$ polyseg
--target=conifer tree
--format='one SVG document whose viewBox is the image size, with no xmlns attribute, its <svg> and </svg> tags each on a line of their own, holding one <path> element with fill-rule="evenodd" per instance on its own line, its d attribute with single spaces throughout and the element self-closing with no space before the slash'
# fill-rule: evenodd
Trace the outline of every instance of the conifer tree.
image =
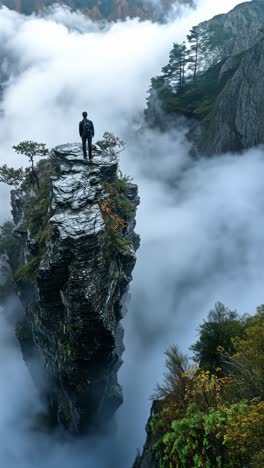
<svg viewBox="0 0 264 468">
<path fill-rule="evenodd" d="M 169 64 L 162 69 L 164 78 L 167 85 L 171 86 L 174 91 L 184 86 L 185 82 L 186 53 L 187 49 L 185 43 L 181 44 L 174 43 L 174 44 L 169 56 Z"/>
<path fill-rule="evenodd" d="M 193 71 L 193 80 L 196 80 L 199 68 L 201 63 L 205 61 L 205 55 L 208 48 L 209 42 L 209 35 L 207 31 L 198 25 L 198 26 L 192 28 L 189 35 L 187 37 L 188 41 L 190 45 L 189 57 L 189 61 L 191 65 L 190 67 Z"/>
</svg>

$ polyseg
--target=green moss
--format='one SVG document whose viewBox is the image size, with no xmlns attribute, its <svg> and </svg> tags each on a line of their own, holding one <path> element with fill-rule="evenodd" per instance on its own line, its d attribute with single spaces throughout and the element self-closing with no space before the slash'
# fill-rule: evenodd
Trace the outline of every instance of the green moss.
<svg viewBox="0 0 264 468">
<path fill-rule="evenodd" d="M 69 342 L 69 338 L 67 335 L 63 334 L 62 333 L 59 339 L 58 345 L 64 359 L 70 356 L 71 354 L 71 347 Z"/>
<path fill-rule="evenodd" d="M 106 228 L 105 251 L 106 258 L 109 263 L 118 255 L 129 251 L 132 245 L 131 241 L 125 238 L 125 229 L 128 221 L 134 218 L 133 204 L 128 195 L 129 188 L 128 185 L 128 178 L 119 175 L 113 183 L 104 182 L 103 187 L 108 196 L 100 205 Z"/>
<path fill-rule="evenodd" d="M 41 258 L 42 257 L 38 256 L 37 257 L 33 257 L 29 262 L 18 267 L 16 271 L 15 276 L 16 280 L 21 281 L 26 283 L 30 283 L 34 281 L 37 278 L 39 266 L 40 264 Z"/>
<path fill-rule="evenodd" d="M 50 178 L 54 173 L 55 169 L 49 159 L 39 161 L 37 168 L 40 175 L 39 188 L 35 190 L 29 199 L 25 207 L 25 216 L 28 221 L 28 225 L 31 238 L 32 241 L 33 239 L 35 252 L 34 257 L 27 263 L 18 267 L 15 275 L 17 280 L 29 283 L 34 281 L 37 277 L 40 263 L 46 253 L 47 249 L 46 245 L 47 241 L 52 235 L 52 228 L 49 223 L 50 216 Z"/>
</svg>

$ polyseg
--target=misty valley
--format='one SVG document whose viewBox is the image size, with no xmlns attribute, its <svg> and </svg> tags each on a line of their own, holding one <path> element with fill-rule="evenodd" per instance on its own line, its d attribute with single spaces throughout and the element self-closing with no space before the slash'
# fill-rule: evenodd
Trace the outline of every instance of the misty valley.
<svg viewBox="0 0 264 468">
<path fill-rule="evenodd" d="M 0 434 L 0 468 L 21 468 L 264 468 L 264 311 L 263 284 L 264 128 L 264 1 L 225 0 L 216 3 L 209 0 L 107 0 L 23 1 L 0 0 L 0 371 Z"/>
</svg>

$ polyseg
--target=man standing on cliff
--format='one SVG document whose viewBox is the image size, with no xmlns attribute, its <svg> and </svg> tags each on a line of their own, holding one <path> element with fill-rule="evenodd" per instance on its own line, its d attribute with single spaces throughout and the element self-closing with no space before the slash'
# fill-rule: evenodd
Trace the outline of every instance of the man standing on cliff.
<svg viewBox="0 0 264 468">
<path fill-rule="evenodd" d="M 88 142 L 89 159 L 91 162 L 92 158 L 92 139 L 94 136 L 94 126 L 92 121 L 87 118 L 87 112 L 82 112 L 83 119 L 79 124 L 79 132 L 80 136 L 82 139 L 82 143 L 84 159 L 87 159 L 87 147 L 86 142 Z"/>
</svg>

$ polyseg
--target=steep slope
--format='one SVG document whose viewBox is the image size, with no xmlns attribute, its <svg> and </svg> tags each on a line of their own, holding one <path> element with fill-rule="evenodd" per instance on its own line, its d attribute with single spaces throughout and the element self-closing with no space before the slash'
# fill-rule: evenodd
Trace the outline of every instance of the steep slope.
<svg viewBox="0 0 264 468">
<path fill-rule="evenodd" d="M 83 160 L 81 144 L 57 146 L 52 152 L 49 160 L 40 162 L 40 190 L 27 186 L 12 192 L 12 204 L 15 232 L 20 241 L 20 266 L 16 275 L 19 295 L 25 307 L 26 320 L 17 327 L 17 334 L 26 360 L 37 384 L 39 379 L 32 366 L 32 362 L 38 360 L 48 386 L 45 390 L 50 405 L 52 419 L 70 431 L 84 431 L 108 420 L 122 402 L 122 390 L 117 380 L 117 372 L 122 363 L 121 357 L 123 350 L 123 329 L 119 322 L 123 316 L 122 301 L 132 278 L 131 274 L 136 261 L 135 252 L 139 245 L 139 237 L 134 233 L 136 208 L 138 204 L 137 186 L 117 175 L 118 161 L 114 153 L 95 147 L 94 163 L 88 164 Z M 46 216 L 46 228 L 41 223 L 47 192 L 50 199 Z"/>
<path fill-rule="evenodd" d="M 59 3 L 64 4 L 74 9 L 79 9 L 93 19 L 97 20 L 106 19 L 111 21 L 128 17 L 139 17 L 142 19 L 151 19 L 159 21 L 163 19 L 169 12 L 172 5 L 176 3 L 185 3 L 192 4 L 194 0 L 161 0 L 159 3 L 151 0 L 62 0 L 2 0 L 1 3 L 9 8 L 25 14 L 30 14 L 53 4 Z"/>
<path fill-rule="evenodd" d="M 256 41 L 259 31 L 263 28 L 264 16 L 264 6 L 262 0 L 254 0 L 242 3 L 226 14 L 218 15 L 211 19 L 211 20 L 200 23 L 200 27 L 210 32 L 214 32 L 214 37 L 215 41 L 214 48 L 218 51 L 220 60 L 239 53 L 252 47 Z"/>
<path fill-rule="evenodd" d="M 226 14 L 217 16 L 211 20 L 200 24 L 194 29 L 199 38 L 197 44 L 198 50 L 197 73 L 194 77 L 194 58 L 193 51 L 187 48 L 184 54 L 184 59 L 175 49 L 171 52 L 169 65 L 163 68 L 163 75 L 153 79 L 147 104 L 146 117 L 149 124 L 166 129 L 168 125 L 177 125 L 177 117 L 182 114 L 188 118 L 190 128 L 189 137 L 193 145 L 194 153 L 209 155 L 229 151 L 238 151 L 264 142 L 262 123 L 263 95 L 261 88 L 263 69 L 262 56 L 263 46 L 264 2 L 260 0 L 253 0 L 242 4 Z M 179 78 L 183 72 L 185 66 L 185 73 L 184 80 Z M 196 40 L 193 38 L 192 47 Z"/>
<path fill-rule="evenodd" d="M 264 46 L 264 37 L 244 55 L 243 60 L 231 79 L 227 83 L 223 90 L 217 98 L 213 109 L 208 120 L 207 125 L 202 126 L 198 140 L 198 147 L 200 151 L 206 154 L 221 153 L 246 149 L 259 144 L 264 143 L 264 129 L 263 125 L 264 117 L 264 101 L 263 88 L 264 58 L 263 54 Z"/>
</svg>

